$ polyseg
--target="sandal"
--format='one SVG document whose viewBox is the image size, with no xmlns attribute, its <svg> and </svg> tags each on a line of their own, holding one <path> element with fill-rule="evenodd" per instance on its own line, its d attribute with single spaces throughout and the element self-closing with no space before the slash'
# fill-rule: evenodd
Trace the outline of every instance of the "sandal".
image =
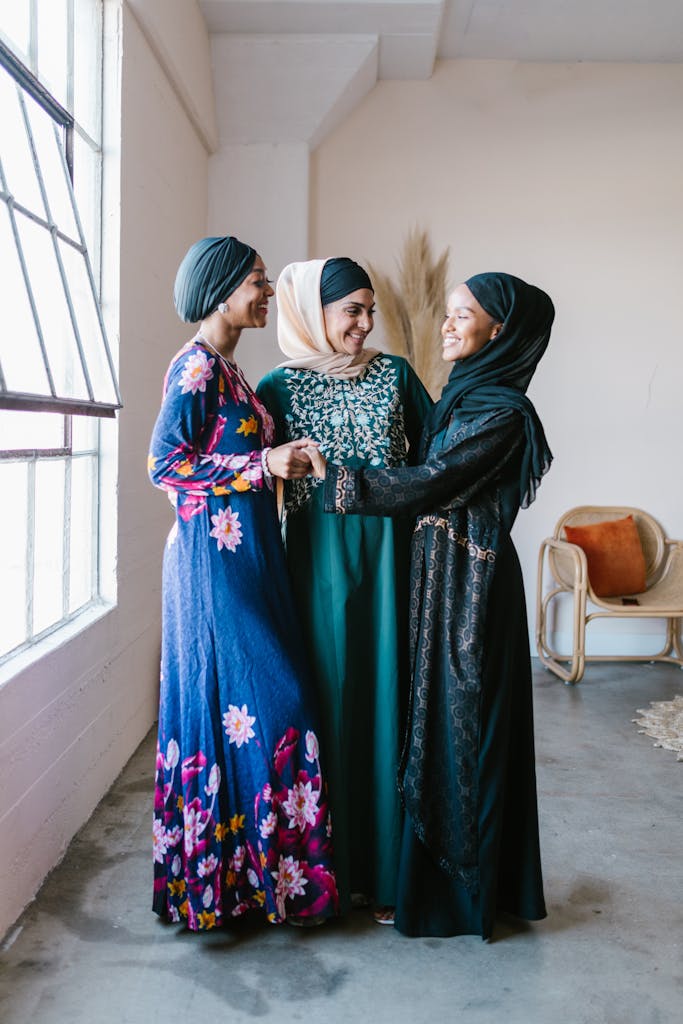
<svg viewBox="0 0 683 1024">
<path fill-rule="evenodd" d="M 373 909 L 372 914 L 373 918 L 376 923 L 382 925 L 394 925 L 395 908 L 391 906 L 377 906 Z"/>
</svg>

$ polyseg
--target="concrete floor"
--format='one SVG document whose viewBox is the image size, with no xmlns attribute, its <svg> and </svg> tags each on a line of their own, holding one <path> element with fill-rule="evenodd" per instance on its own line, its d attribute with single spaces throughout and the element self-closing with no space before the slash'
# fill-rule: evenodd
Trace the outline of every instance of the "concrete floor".
<svg viewBox="0 0 683 1024">
<path fill-rule="evenodd" d="M 4 943 L 0 958 L 0 1019 L 3 1023 L 172 1024 L 194 1020 L 288 1022 L 300 1021 L 444 1024 L 680 1024 L 683 1020 L 683 766 L 670 751 L 655 748 L 631 721 L 637 708 L 683 693 L 683 672 L 671 666 L 596 665 L 578 687 L 569 688 L 539 668 L 535 688 L 541 827 L 548 919 L 536 926 L 502 921 L 491 944 L 475 937 L 409 939 L 373 923 L 365 911 L 355 911 L 349 919 L 311 932 L 238 923 L 232 930 L 195 935 L 161 924 L 151 912 L 150 822 L 154 735 L 150 734 Z"/>
</svg>

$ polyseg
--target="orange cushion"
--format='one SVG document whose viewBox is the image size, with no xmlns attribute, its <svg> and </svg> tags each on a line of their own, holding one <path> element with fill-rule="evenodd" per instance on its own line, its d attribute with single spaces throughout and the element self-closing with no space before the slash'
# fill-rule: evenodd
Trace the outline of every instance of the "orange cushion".
<svg viewBox="0 0 683 1024">
<path fill-rule="evenodd" d="M 594 593 L 601 597 L 619 596 L 644 592 L 646 584 L 645 560 L 639 535 L 633 516 L 629 515 L 623 519 L 587 525 L 564 527 L 567 540 L 581 547 L 586 555 L 589 580 Z"/>
</svg>

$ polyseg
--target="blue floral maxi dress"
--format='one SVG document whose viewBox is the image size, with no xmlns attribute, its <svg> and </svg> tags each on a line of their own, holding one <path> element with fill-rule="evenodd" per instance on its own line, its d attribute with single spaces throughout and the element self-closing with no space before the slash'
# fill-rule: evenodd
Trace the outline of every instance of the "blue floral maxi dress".
<svg viewBox="0 0 683 1024">
<path fill-rule="evenodd" d="M 276 924 L 289 916 L 333 915 L 339 901 L 332 864 L 331 827 L 302 643 L 294 616 L 273 494 L 263 479 L 262 447 L 272 441 L 273 422 L 239 370 L 193 340 L 174 357 L 166 375 L 163 404 L 152 437 L 148 468 L 153 483 L 167 491 L 177 513 L 164 552 L 161 684 L 154 813 L 154 911 L 193 930 L 210 929 L 254 907 Z"/>
</svg>

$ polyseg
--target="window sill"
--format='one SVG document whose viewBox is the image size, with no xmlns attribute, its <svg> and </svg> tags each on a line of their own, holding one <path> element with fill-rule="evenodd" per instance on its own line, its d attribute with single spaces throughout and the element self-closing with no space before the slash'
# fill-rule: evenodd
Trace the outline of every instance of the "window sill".
<svg viewBox="0 0 683 1024">
<path fill-rule="evenodd" d="M 76 637 L 105 616 L 116 607 L 113 603 L 97 600 L 66 622 L 57 625 L 53 631 L 29 646 L 20 648 L 6 656 L 6 660 L 0 664 L 0 688 L 13 678 Z"/>
</svg>

